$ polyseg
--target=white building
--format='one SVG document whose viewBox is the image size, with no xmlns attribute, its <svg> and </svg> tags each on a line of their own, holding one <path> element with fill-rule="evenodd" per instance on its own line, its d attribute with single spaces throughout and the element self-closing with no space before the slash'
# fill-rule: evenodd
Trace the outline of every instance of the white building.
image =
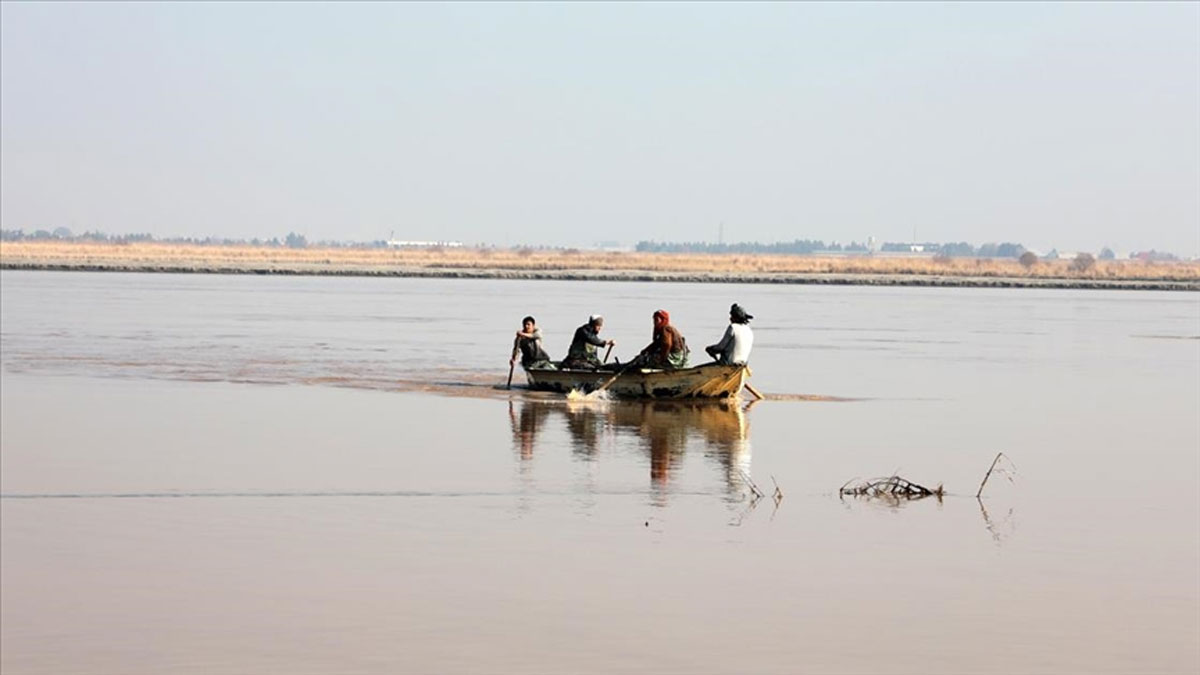
<svg viewBox="0 0 1200 675">
<path fill-rule="evenodd" d="M 436 248 L 438 247 L 451 248 L 463 247 L 463 243 L 458 241 L 430 241 L 402 240 L 388 239 L 385 244 L 390 248 Z"/>
</svg>

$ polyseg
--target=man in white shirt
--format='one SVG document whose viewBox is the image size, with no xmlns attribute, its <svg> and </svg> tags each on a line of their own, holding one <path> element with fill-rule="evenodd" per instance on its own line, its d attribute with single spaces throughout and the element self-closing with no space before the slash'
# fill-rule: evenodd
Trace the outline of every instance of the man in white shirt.
<svg viewBox="0 0 1200 675">
<path fill-rule="evenodd" d="M 753 342 L 753 333 L 748 322 L 754 317 L 748 313 L 736 303 L 730 307 L 730 324 L 727 328 L 721 340 L 717 344 L 706 347 L 705 351 L 720 364 L 747 364 Z"/>
</svg>

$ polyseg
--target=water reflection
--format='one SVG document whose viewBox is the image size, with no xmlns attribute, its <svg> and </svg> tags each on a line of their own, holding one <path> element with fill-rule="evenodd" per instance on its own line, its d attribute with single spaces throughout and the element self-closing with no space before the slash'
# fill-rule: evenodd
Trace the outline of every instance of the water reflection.
<svg viewBox="0 0 1200 675">
<path fill-rule="evenodd" d="M 725 494 L 741 498 L 745 489 L 742 474 L 750 472 L 751 454 L 747 411 L 755 404 L 732 400 L 701 402 L 635 402 L 615 401 L 599 403 L 528 399 L 510 402 L 509 411 L 514 447 L 522 463 L 529 462 L 542 450 L 546 430 L 565 429 L 570 439 L 571 453 L 580 459 L 595 460 L 607 449 L 619 450 L 629 447 L 627 440 L 635 441 L 634 447 L 649 458 L 649 477 L 659 501 L 663 501 L 690 445 L 699 445 L 704 457 L 720 467 Z"/>
<path fill-rule="evenodd" d="M 1005 515 L 998 519 L 993 519 L 989 513 L 982 499 L 977 499 L 982 517 L 986 528 L 997 546 L 1001 546 L 1016 532 L 1016 526 L 1014 516 L 1014 509 L 1010 507 Z"/>
</svg>

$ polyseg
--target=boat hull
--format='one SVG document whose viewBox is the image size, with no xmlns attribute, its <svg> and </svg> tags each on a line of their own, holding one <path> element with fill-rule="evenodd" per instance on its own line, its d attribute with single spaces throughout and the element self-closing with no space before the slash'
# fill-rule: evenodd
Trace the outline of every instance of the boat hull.
<svg viewBox="0 0 1200 675">
<path fill-rule="evenodd" d="M 725 398 L 736 395 L 741 389 L 750 370 L 744 365 L 725 365 L 713 363 L 679 370 L 634 369 L 621 373 L 606 390 L 616 397 L 627 398 L 681 399 L 700 398 Z M 574 390 L 589 392 L 598 389 L 613 376 L 613 372 L 570 370 L 525 370 L 530 389 L 568 393 Z"/>
</svg>

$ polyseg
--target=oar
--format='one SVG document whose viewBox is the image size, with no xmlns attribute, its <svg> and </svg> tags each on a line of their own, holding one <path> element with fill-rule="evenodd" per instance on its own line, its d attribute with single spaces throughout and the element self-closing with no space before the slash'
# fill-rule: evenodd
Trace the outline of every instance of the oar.
<svg viewBox="0 0 1200 675">
<path fill-rule="evenodd" d="M 607 361 L 610 355 L 614 345 L 610 344 L 608 347 L 603 360 L 603 363 L 607 363 Z"/>
<path fill-rule="evenodd" d="M 636 358 L 629 362 L 615 374 L 605 382 L 598 388 L 592 391 L 589 395 L 596 394 L 605 390 L 619 378 L 623 374 L 639 362 Z"/>
<path fill-rule="evenodd" d="M 513 351 L 513 355 L 510 359 L 510 370 L 508 376 L 506 387 L 507 389 L 511 389 L 511 384 L 515 367 L 515 359 L 518 352 L 521 338 L 519 336 L 514 339 Z"/>
</svg>

